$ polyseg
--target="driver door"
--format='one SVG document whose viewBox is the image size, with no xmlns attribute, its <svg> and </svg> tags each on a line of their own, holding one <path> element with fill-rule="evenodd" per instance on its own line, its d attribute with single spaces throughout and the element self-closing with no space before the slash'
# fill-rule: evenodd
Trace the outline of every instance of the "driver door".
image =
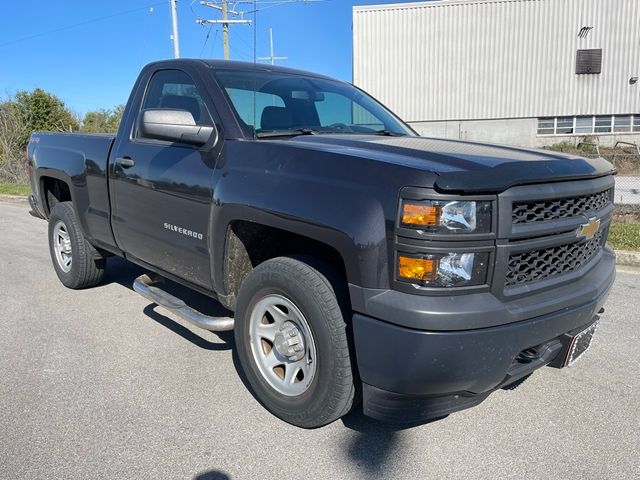
<svg viewBox="0 0 640 480">
<path fill-rule="evenodd" d="M 127 256 L 159 268 L 168 273 L 208 289 L 212 287 L 208 244 L 210 233 L 210 214 L 212 198 L 212 180 L 216 153 L 221 149 L 208 146 L 200 148 L 187 144 L 144 138 L 136 127 L 140 111 L 151 108 L 178 109 L 190 111 L 198 125 L 214 125 L 210 111 L 212 107 L 205 104 L 199 87 L 189 74 L 179 69 L 157 70 L 149 79 L 137 115 L 129 115 L 127 130 L 132 133 L 128 139 L 125 134 L 114 148 L 110 188 L 111 192 L 113 229 L 119 246 Z"/>
</svg>

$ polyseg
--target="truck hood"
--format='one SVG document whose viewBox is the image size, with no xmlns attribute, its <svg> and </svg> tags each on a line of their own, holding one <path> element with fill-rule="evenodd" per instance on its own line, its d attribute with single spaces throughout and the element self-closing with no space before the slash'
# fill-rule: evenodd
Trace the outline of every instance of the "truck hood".
<svg viewBox="0 0 640 480">
<path fill-rule="evenodd" d="M 437 189 L 449 192 L 499 192 L 516 185 L 539 183 L 597 177 L 611 174 L 616 171 L 611 164 L 602 158 L 590 159 L 550 151 L 425 137 L 388 137 L 369 135 L 312 135 L 295 137 L 287 141 L 301 147 L 369 158 L 376 160 L 399 164 L 432 172 L 438 175 L 435 185 Z"/>
</svg>

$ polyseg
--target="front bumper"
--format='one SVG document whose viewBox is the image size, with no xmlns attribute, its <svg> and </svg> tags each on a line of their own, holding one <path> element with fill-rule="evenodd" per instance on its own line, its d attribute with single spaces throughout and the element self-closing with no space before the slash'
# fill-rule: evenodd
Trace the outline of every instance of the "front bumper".
<svg viewBox="0 0 640 480">
<path fill-rule="evenodd" d="M 361 313 L 353 314 L 353 327 L 358 368 L 363 384 L 364 414 L 383 420 L 417 423 L 442 416 L 478 404 L 493 391 L 513 383 L 545 365 L 562 366 L 572 336 L 594 322 L 602 308 L 615 277 L 615 255 L 606 248 L 598 263 L 578 282 L 569 284 L 570 289 L 552 292 L 555 302 L 548 292 L 541 296 L 532 296 L 525 310 L 502 302 L 502 308 L 497 308 L 495 298 L 471 303 L 465 296 L 436 298 L 438 311 L 434 311 L 433 297 L 413 296 L 409 303 L 380 306 L 373 308 L 388 314 L 394 309 L 399 320 L 392 322 Z M 476 320 L 468 323 L 485 325 L 490 317 L 494 326 L 468 329 L 458 329 L 460 314 L 469 315 L 475 310 Z M 522 353 L 531 349 L 538 353 L 522 362 Z M 563 304 L 549 313 L 549 304 Z M 422 324 L 438 328 L 414 328 Z M 453 325 L 452 329 L 444 330 L 445 325 Z M 513 321 L 514 311 L 519 314 Z"/>
</svg>

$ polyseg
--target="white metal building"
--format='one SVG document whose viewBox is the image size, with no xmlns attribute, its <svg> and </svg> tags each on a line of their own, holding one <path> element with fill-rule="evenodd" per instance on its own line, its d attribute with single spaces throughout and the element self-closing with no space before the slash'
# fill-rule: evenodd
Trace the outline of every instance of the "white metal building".
<svg viewBox="0 0 640 480">
<path fill-rule="evenodd" d="M 596 136 L 601 144 L 610 145 L 618 141 L 640 142 L 640 0 L 442 0 L 425 2 L 353 7 L 354 83 L 375 96 L 406 120 L 421 134 L 531 146 L 541 146 L 565 141 L 581 141 L 584 136 Z"/>
</svg>

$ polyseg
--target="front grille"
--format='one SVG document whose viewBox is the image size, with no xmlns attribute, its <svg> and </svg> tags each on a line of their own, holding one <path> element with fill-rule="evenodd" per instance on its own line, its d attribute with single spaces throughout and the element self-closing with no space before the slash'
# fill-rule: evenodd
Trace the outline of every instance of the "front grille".
<svg viewBox="0 0 640 480">
<path fill-rule="evenodd" d="M 606 239 L 606 231 L 599 231 L 590 241 L 572 243 L 544 249 L 525 252 L 511 255 L 509 259 L 505 285 L 510 286 L 519 285 L 563 274 L 576 270 L 587 263 L 597 254 Z"/>
<path fill-rule="evenodd" d="M 597 212 L 612 202 L 612 189 L 608 189 L 597 193 L 586 195 L 551 200 L 531 201 L 513 203 L 512 218 L 513 224 L 521 224 L 562 219 L 576 216 L 590 212 Z"/>
</svg>

